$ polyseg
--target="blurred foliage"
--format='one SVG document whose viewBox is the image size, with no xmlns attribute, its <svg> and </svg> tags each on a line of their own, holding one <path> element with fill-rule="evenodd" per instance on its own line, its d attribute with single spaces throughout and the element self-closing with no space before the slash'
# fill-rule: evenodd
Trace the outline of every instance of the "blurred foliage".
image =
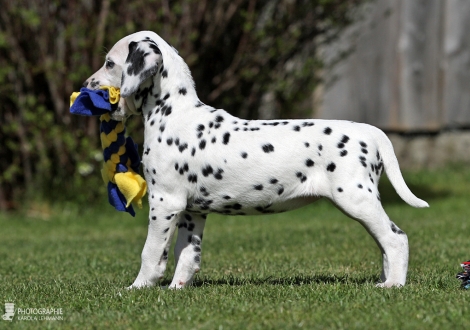
<svg viewBox="0 0 470 330">
<path fill-rule="evenodd" d="M 298 106 L 311 95 L 321 63 L 315 55 L 319 43 L 330 41 L 344 27 L 350 24 L 353 10 L 362 0 L 221 0 L 217 1 L 199 0 L 178 1 L 158 0 L 137 0 L 128 2 L 81 0 L 29 0 L 3 1 L 0 16 L 0 121 L 0 209 L 15 208 L 25 201 L 37 198 L 56 199 L 74 199 L 82 203 L 91 202 L 106 195 L 99 171 L 101 158 L 98 137 L 98 119 L 71 116 L 68 111 L 70 94 L 79 89 L 83 81 L 102 65 L 106 51 L 120 38 L 140 30 L 153 30 L 175 47 L 191 68 L 200 98 L 204 102 L 246 118 L 297 117 L 309 115 L 305 107 Z M 131 122 L 130 129 L 136 142 L 142 142 L 140 121 Z"/>
</svg>

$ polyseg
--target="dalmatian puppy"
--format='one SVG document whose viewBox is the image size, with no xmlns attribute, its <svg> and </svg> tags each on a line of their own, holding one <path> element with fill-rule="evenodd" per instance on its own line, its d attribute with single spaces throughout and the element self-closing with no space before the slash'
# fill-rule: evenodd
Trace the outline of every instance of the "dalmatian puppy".
<svg viewBox="0 0 470 330">
<path fill-rule="evenodd" d="M 414 207 L 428 207 L 427 203 L 414 195 L 404 182 L 391 142 L 381 130 L 367 124 L 333 120 L 246 120 L 235 117 L 223 110 L 206 105 L 199 100 L 189 68 L 176 50 L 155 33 L 143 31 L 128 36 L 117 42 L 107 55 L 104 65 L 84 83 L 85 87 L 96 89 L 103 84 L 120 88 L 122 98 L 118 108 L 112 115 L 113 119 L 120 120 L 132 115 L 141 115 L 145 125 L 144 145 L 142 161 L 149 194 L 149 214 L 148 235 L 143 249 L 140 272 L 130 288 L 139 288 L 154 285 L 163 278 L 173 234 L 178 227 L 177 241 L 174 250 L 176 269 L 170 288 L 182 288 L 190 284 L 201 265 L 201 246 L 206 218 L 209 213 L 232 215 L 246 215 L 285 212 L 311 203 L 321 198 L 328 198 L 342 211 L 363 225 L 377 243 L 383 255 L 383 266 L 380 287 L 404 286 L 406 280 L 408 261 L 408 242 L 406 234 L 390 220 L 382 207 L 377 186 L 384 169 L 401 199 Z"/>
</svg>

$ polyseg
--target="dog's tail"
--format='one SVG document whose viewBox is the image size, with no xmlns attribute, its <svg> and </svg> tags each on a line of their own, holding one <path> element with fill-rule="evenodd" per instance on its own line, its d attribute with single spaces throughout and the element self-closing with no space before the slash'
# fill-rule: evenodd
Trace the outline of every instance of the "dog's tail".
<svg viewBox="0 0 470 330">
<path fill-rule="evenodd" d="M 379 152 L 382 157 L 384 165 L 385 171 L 391 183 L 395 189 L 397 193 L 405 202 L 414 207 L 420 208 L 429 207 L 429 204 L 425 201 L 420 199 L 413 194 L 406 184 L 403 178 L 402 174 L 400 170 L 398 161 L 395 154 L 392 143 L 385 134 L 381 130 L 377 130 L 381 133 L 376 136 L 378 144 Z"/>
</svg>

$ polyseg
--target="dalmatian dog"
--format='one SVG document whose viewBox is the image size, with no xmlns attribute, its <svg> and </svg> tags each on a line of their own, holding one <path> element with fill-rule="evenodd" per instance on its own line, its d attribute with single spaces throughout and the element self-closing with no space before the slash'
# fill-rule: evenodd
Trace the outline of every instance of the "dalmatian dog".
<svg viewBox="0 0 470 330">
<path fill-rule="evenodd" d="M 144 175 L 148 184 L 149 208 L 148 234 L 141 256 L 141 267 L 137 277 L 129 288 L 140 288 L 154 285 L 163 278 L 173 234 L 178 227 L 177 241 L 174 250 L 176 269 L 170 288 L 182 288 L 190 284 L 195 274 L 200 270 L 203 233 L 207 215 L 213 213 L 232 215 L 247 215 L 285 212 L 311 203 L 321 198 L 328 198 L 342 211 L 363 225 L 377 243 L 382 253 L 383 265 L 380 287 L 404 286 L 406 279 L 409 253 L 407 236 L 387 215 L 382 207 L 377 186 L 381 175 L 385 171 L 399 196 L 412 207 L 428 207 L 427 203 L 413 195 L 404 181 L 391 142 L 381 130 L 367 124 L 333 120 L 246 120 L 235 117 L 223 110 L 206 105 L 199 100 L 189 68 L 176 50 L 155 33 L 143 31 L 125 37 L 116 43 L 107 55 L 104 65 L 83 84 L 86 88 L 97 89 L 103 84 L 121 89 L 121 102 L 111 118 L 121 121 L 131 115 L 141 115 L 145 126 L 143 156 Z"/>
</svg>

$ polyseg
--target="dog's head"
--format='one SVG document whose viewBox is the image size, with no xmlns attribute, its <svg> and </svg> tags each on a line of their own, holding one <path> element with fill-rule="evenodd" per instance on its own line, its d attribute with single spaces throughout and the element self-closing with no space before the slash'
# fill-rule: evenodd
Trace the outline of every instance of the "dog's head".
<svg viewBox="0 0 470 330">
<path fill-rule="evenodd" d="M 162 40 L 155 33 L 147 31 L 143 31 L 128 36 L 118 41 L 107 54 L 104 65 L 95 73 L 86 80 L 83 86 L 90 89 L 98 89 L 102 86 L 109 86 L 120 88 L 121 98 L 118 104 L 117 110 L 111 113 L 111 117 L 116 120 L 122 120 L 136 113 L 135 106 L 131 97 L 146 80 L 156 75 L 163 64 L 162 52 L 157 44 L 156 40 Z"/>
</svg>

